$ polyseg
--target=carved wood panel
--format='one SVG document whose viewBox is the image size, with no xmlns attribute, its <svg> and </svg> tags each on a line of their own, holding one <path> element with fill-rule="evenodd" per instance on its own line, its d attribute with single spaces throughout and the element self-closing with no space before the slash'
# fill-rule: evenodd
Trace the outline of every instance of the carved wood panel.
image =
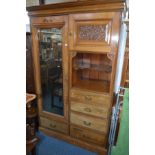
<svg viewBox="0 0 155 155">
<path fill-rule="evenodd" d="M 105 40 L 105 36 L 106 26 L 104 25 L 82 25 L 78 27 L 79 31 L 79 35 L 78 36 L 80 40 L 90 40 L 103 41 Z"/>
</svg>

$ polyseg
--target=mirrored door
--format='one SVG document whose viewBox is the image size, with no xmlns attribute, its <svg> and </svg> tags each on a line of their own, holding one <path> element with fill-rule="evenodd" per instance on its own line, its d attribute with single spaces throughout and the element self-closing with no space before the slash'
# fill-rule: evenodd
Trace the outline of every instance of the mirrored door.
<svg viewBox="0 0 155 155">
<path fill-rule="evenodd" d="M 63 90 L 64 92 L 63 85 L 63 78 L 62 49 L 62 29 L 60 28 L 47 28 L 45 29 L 38 29 L 39 48 L 40 66 L 41 87 L 42 95 L 42 107 L 43 111 L 44 111 L 60 115 L 64 115 L 64 107 Z"/>
</svg>

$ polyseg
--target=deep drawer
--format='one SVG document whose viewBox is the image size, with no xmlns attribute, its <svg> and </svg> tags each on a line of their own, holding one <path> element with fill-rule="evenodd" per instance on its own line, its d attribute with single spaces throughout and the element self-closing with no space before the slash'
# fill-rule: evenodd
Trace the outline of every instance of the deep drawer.
<svg viewBox="0 0 155 155">
<path fill-rule="evenodd" d="M 90 130 L 83 129 L 79 127 L 72 125 L 71 124 L 70 131 L 70 135 L 75 138 L 83 140 L 87 142 L 92 143 L 103 146 L 105 146 L 106 142 L 106 135 L 102 134 L 99 134 L 94 132 Z"/>
<path fill-rule="evenodd" d="M 83 115 L 82 113 L 80 114 L 76 114 L 78 113 L 71 112 L 70 120 L 72 124 L 75 124 L 80 126 L 87 127 L 87 128 L 102 132 L 107 133 L 108 124 L 108 120 L 106 119 L 95 118 L 95 117 Z"/>
<path fill-rule="evenodd" d="M 99 103 L 105 106 L 110 107 L 111 103 L 111 97 L 109 95 L 105 95 L 93 92 L 84 91 L 77 89 L 71 89 L 70 94 L 70 101 L 80 102 L 83 103 Z"/>
<path fill-rule="evenodd" d="M 71 104 L 71 110 L 84 113 L 84 114 L 88 114 L 90 115 L 99 117 L 104 118 L 108 118 L 109 112 L 109 108 L 106 108 L 108 107 L 101 105 L 103 104 L 97 104 L 99 103 L 95 104 L 97 103 L 92 104 L 88 104 L 76 102 L 71 101 L 70 106 Z"/>
<path fill-rule="evenodd" d="M 46 128 L 61 132 L 62 133 L 63 133 L 67 134 L 68 132 L 68 125 L 67 125 L 63 123 L 58 122 L 53 120 L 50 120 L 46 118 L 42 117 L 40 117 L 40 122 L 41 126 Z"/>
</svg>

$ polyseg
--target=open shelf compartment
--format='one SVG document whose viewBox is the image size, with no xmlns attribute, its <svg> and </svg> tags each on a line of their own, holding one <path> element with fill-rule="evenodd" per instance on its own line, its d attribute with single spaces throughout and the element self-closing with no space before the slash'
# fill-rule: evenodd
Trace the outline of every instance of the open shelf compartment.
<svg viewBox="0 0 155 155">
<path fill-rule="evenodd" d="M 93 91 L 109 93 L 110 89 L 110 85 L 112 69 L 112 63 L 110 59 L 108 59 L 107 54 L 93 53 L 89 53 L 77 52 L 72 58 L 72 87 L 74 87 L 89 90 Z"/>
</svg>

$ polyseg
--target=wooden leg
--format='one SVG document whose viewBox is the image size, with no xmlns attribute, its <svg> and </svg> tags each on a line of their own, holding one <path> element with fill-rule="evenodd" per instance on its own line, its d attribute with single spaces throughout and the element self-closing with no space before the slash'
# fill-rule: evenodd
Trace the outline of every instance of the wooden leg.
<svg viewBox="0 0 155 155">
<path fill-rule="evenodd" d="M 36 155 L 36 149 L 35 146 L 32 150 L 32 155 Z"/>
</svg>

